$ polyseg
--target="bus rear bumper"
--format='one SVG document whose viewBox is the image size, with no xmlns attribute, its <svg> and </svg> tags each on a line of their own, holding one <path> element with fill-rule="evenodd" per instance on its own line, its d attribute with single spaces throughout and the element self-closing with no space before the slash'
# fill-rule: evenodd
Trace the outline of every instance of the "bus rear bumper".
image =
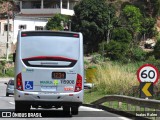
<svg viewBox="0 0 160 120">
<path fill-rule="evenodd" d="M 41 104 L 45 104 L 47 103 L 55 105 L 55 104 L 62 105 L 63 103 L 66 104 L 78 104 L 76 105 L 82 104 L 83 100 L 83 91 L 78 92 L 66 93 L 54 93 L 44 92 L 46 93 L 42 92 L 29 92 L 16 90 L 15 93 L 14 98 L 15 96 L 15 101 L 16 101 L 32 104 L 36 104 L 34 105 Z"/>
<path fill-rule="evenodd" d="M 74 102 L 62 101 L 64 102 L 58 101 L 51 101 L 53 102 L 49 101 L 50 102 L 46 101 L 14 101 L 16 102 L 20 103 L 19 104 L 32 106 L 34 108 L 41 108 L 39 107 L 46 108 L 53 108 L 51 107 L 56 108 L 61 108 L 63 106 L 70 106 L 70 107 L 74 106 L 78 107 L 83 104 L 81 103 L 83 102 Z"/>
</svg>

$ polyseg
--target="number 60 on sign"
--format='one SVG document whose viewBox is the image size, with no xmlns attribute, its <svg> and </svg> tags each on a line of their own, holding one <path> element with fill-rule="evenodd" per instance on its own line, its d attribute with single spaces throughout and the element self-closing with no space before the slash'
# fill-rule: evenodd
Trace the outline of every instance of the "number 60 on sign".
<svg viewBox="0 0 160 120">
<path fill-rule="evenodd" d="M 158 69 L 154 66 L 150 64 L 145 64 L 139 68 L 137 72 L 137 77 L 139 82 L 153 82 L 154 85 L 158 80 L 159 78 L 159 73 Z"/>
</svg>

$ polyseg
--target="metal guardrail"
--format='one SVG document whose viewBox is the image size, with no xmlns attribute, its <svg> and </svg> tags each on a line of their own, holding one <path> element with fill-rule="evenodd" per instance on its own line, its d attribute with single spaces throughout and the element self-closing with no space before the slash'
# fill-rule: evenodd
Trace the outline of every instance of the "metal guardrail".
<svg viewBox="0 0 160 120">
<path fill-rule="evenodd" d="M 137 115 L 136 112 L 142 117 L 146 117 L 151 119 L 155 119 L 160 118 L 160 102 L 159 100 L 147 99 L 137 98 L 128 96 L 120 95 L 106 95 L 108 96 L 104 96 L 104 97 L 97 100 L 91 103 L 93 105 L 98 108 L 112 108 L 110 109 L 115 110 L 114 105 L 115 106 L 114 102 L 116 101 L 118 102 L 118 106 L 117 111 L 123 111 L 122 107 L 122 103 L 126 103 L 125 104 L 127 108 L 128 109 L 123 112 L 125 112 L 133 114 L 135 116 Z M 106 107 L 106 106 L 102 104 L 107 102 L 109 102 L 109 107 Z M 134 104 L 135 108 L 132 112 L 131 108 L 131 106 L 132 108 Z M 152 114 L 148 114 L 148 112 L 152 113 L 153 116 L 149 116 Z M 114 109 L 112 109 L 113 107 Z M 141 109 L 142 108 L 144 109 Z M 141 113 L 143 114 L 140 114 Z"/>
<path fill-rule="evenodd" d="M 128 96 L 120 95 L 106 95 L 108 96 L 104 96 L 104 97 L 93 102 L 90 104 L 99 105 L 105 102 L 106 102 L 110 101 L 108 102 L 115 101 L 124 102 L 128 104 L 132 104 L 132 105 L 144 107 L 149 108 L 159 109 L 160 111 L 160 102 L 159 100 L 145 99 L 132 97 Z"/>
</svg>

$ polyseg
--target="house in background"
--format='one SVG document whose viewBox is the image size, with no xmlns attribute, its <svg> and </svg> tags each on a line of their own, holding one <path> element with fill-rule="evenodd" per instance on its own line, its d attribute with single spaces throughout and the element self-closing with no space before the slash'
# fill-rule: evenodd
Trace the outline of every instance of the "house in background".
<svg viewBox="0 0 160 120">
<path fill-rule="evenodd" d="M 20 10 L 20 12 L 19 13 L 15 15 L 14 20 L 14 34 L 13 43 L 16 43 L 17 39 L 18 30 L 44 30 L 45 28 L 45 26 L 49 18 L 51 18 L 54 14 L 58 14 L 70 15 L 70 16 L 74 15 L 74 11 L 73 8 L 75 5 L 79 0 L 16 0 L 17 7 L 18 5 Z"/>
</svg>

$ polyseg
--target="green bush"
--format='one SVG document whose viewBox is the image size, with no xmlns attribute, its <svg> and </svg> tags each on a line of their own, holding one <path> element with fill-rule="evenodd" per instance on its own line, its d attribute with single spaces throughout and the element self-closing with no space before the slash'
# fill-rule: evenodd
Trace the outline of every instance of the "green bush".
<svg viewBox="0 0 160 120">
<path fill-rule="evenodd" d="M 3 69 L 0 69 L 0 77 L 14 77 L 14 68 L 8 68 L 10 69 L 6 69 L 6 73 L 4 73 Z"/>
<path fill-rule="evenodd" d="M 89 65 L 89 62 L 85 60 L 84 61 L 84 65 Z"/>
<path fill-rule="evenodd" d="M 0 62 L 2 66 L 5 66 L 6 62 L 7 61 L 2 61 Z"/>
<path fill-rule="evenodd" d="M 160 60 L 156 60 L 154 55 L 150 56 L 147 60 L 146 63 L 151 64 L 157 67 L 159 71 L 160 69 Z"/>
<path fill-rule="evenodd" d="M 105 48 L 106 56 L 110 58 L 112 60 L 121 60 L 127 55 L 129 47 L 129 45 L 125 43 L 115 42 L 117 41 L 112 40 L 112 42 L 111 40 L 109 44 L 104 44 L 106 45 Z"/>
<path fill-rule="evenodd" d="M 46 29 L 49 30 L 63 30 L 64 29 L 62 25 L 61 26 L 62 22 L 61 24 L 62 20 L 64 25 L 67 24 L 68 24 L 69 18 L 68 16 L 59 14 L 55 14 L 51 19 L 49 19 L 46 25 Z"/>
<path fill-rule="evenodd" d="M 11 68 L 6 70 L 6 75 L 4 76 L 13 77 L 14 77 L 14 68 Z"/>
<path fill-rule="evenodd" d="M 5 61 L 0 61 L 0 77 L 13 77 L 14 75 L 14 67 L 8 68 L 6 70 L 5 66 L 7 62 Z"/>
<path fill-rule="evenodd" d="M 124 28 L 118 28 L 114 30 L 113 29 L 112 38 L 110 38 L 118 42 L 125 43 L 130 43 L 132 39 L 132 35 Z"/>
<path fill-rule="evenodd" d="M 160 37 L 157 41 L 156 45 L 155 45 L 153 53 L 156 59 L 160 59 Z"/>
<path fill-rule="evenodd" d="M 92 58 L 92 61 L 90 62 L 97 63 L 103 62 L 103 56 L 101 54 L 95 53 Z"/>
<path fill-rule="evenodd" d="M 13 60 L 13 54 L 9 54 L 9 59 L 12 60 Z"/>
<path fill-rule="evenodd" d="M 138 46 L 134 46 L 132 50 L 131 48 L 131 56 L 130 56 L 132 61 L 144 61 L 146 58 L 146 53 L 143 49 Z"/>
<path fill-rule="evenodd" d="M 107 45 L 107 42 L 103 42 L 99 44 L 99 49 L 100 53 L 104 55 L 112 60 L 119 60 L 117 61 L 121 60 L 120 61 L 128 62 L 129 59 L 125 57 L 127 57 L 129 53 L 129 49 L 132 38 L 132 35 L 124 28 L 118 28 L 114 30 L 113 29 L 112 38 L 111 36 L 111 40 Z"/>
</svg>

